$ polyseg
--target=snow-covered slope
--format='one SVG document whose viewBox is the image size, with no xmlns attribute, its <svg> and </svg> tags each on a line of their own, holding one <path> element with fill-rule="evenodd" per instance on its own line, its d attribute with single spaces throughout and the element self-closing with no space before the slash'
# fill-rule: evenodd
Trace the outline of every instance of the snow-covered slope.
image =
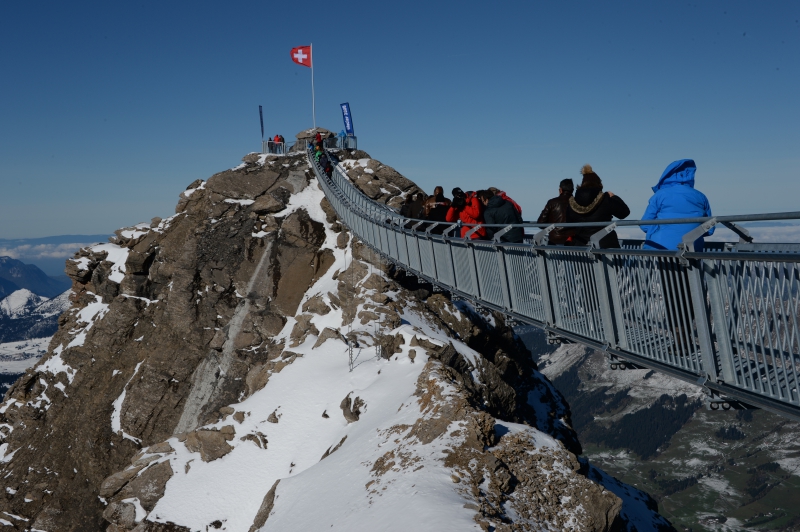
<svg viewBox="0 0 800 532">
<path fill-rule="evenodd" d="M 12 319 L 16 319 L 33 312 L 39 305 L 48 300 L 47 298 L 37 295 L 26 289 L 20 289 L 10 294 L 0 301 L 0 315 Z"/>
<path fill-rule="evenodd" d="M 37 295 L 25 289 L 19 289 L 0 301 L 0 343 L 19 342 L 34 340 L 49 339 L 58 328 L 57 319 L 70 305 L 69 297 L 71 292 L 69 290 L 51 300 Z M 0 372 L 12 372 L 0 362 Z"/>
<path fill-rule="evenodd" d="M 65 311 L 70 307 L 70 303 L 69 298 L 72 291 L 68 290 L 54 298 L 43 301 L 31 312 L 31 314 L 45 318 L 56 317 Z"/>
</svg>

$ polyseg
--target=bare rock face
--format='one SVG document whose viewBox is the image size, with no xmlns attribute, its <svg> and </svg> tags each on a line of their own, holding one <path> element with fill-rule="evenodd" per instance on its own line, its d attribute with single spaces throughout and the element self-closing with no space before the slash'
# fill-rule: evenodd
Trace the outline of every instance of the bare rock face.
<svg viewBox="0 0 800 532">
<path fill-rule="evenodd" d="M 368 197 L 398 208 L 407 194 L 415 194 L 423 191 L 411 181 L 400 174 L 393 168 L 371 159 L 363 150 L 344 155 L 345 167 L 349 176 L 357 187 Z"/>
<path fill-rule="evenodd" d="M 273 484 L 271 489 L 267 492 L 254 520 L 254 524 L 250 527 L 249 532 L 255 532 L 265 525 L 269 515 L 274 505 L 275 495 L 276 489 L 280 481 L 280 479 Z"/>
<path fill-rule="evenodd" d="M 361 408 L 366 406 L 359 396 L 352 400 L 349 394 L 348 396 L 343 399 L 340 405 L 344 416 L 348 423 L 352 423 L 358 421 L 361 414 Z"/>
<path fill-rule="evenodd" d="M 228 439 L 221 431 L 205 430 L 198 430 L 190 433 L 185 442 L 186 448 L 190 451 L 195 452 L 199 452 L 203 461 L 208 462 L 215 460 L 229 453 L 233 449 L 228 443 Z"/>
<path fill-rule="evenodd" d="M 303 312 L 309 312 L 314 314 L 323 315 L 329 313 L 331 309 L 324 301 L 321 296 L 317 295 L 305 302 L 302 307 Z"/>
<path fill-rule="evenodd" d="M 188 432 L 218 417 L 218 409 L 266 382 L 270 373 L 277 371 L 272 338 L 295 312 L 307 287 L 330 267 L 330 250 L 320 250 L 325 230 L 301 208 L 288 215 L 279 214 L 289 197 L 307 187 L 311 176 L 304 158 L 250 157 L 237 169 L 219 173 L 205 182 L 197 180 L 181 195 L 175 215 L 150 228 L 150 223 L 118 231 L 113 243 L 82 249 L 66 266 L 73 283 L 72 309 L 64 314 L 47 356 L 8 391 L 0 420 L 12 429 L 2 441 L 8 461 L 3 464 L 4 486 L 16 492 L 0 501 L 0 510 L 40 520 L 42 530 L 101 530 L 107 525 L 98 493 L 134 489 L 127 464 L 142 446 L 161 443 L 175 432 Z M 197 432 L 188 441 L 197 445 L 204 460 L 223 456 L 227 442 L 221 435 Z M 123 504 L 116 512 L 127 517 L 129 511 Z M 270 223 L 276 224 L 270 232 L 261 230 Z M 260 368 L 262 377 L 247 376 Z"/>
</svg>

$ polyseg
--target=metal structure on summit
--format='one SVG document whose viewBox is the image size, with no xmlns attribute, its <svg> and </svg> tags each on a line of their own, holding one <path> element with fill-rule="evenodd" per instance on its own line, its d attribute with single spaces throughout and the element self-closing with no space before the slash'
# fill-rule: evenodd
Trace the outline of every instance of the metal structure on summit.
<svg viewBox="0 0 800 532">
<path fill-rule="evenodd" d="M 309 147 L 308 159 L 326 196 L 342 221 L 360 240 L 398 268 L 427 281 L 456 297 L 469 300 L 478 308 L 501 312 L 512 320 L 544 329 L 550 340 L 576 342 L 605 352 L 612 369 L 634 367 L 652 369 L 703 387 L 710 409 L 760 407 L 793 419 L 800 419 L 800 244 L 756 244 L 745 229 L 735 223 L 745 221 L 800 219 L 800 212 L 693 219 L 603 222 L 578 224 L 582 227 L 598 226 L 589 247 L 548 246 L 547 235 L 553 228 L 527 222 L 521 226 L 536 229 L 536 235 L 519 244 L 503 243 L 498 238 L 513 226 L 499 226 L 493 241 L 473 240 L 459 236 L 461 224 L 448 224 L 442 235 L 432 233 L 433 222 L 408 219 L 363 194 L 337 165 L 330 178 L 317 166 Z M 621 249 L 599 249 L 600 239 L 619 226 L 690 222 L 702 224 L 684 236 L 680 251 L 643 250 L 640 241 L 623 240 Z M 733 243 L 707 242 L 704 252 L 695 252 L 693 242 L 714 225 L 725 225 L 740 237 Z"/>
</svg>

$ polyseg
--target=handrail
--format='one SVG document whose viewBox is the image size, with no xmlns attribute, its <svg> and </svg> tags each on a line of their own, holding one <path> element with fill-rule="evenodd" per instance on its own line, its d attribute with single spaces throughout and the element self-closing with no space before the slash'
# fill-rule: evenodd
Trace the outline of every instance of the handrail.
<svg viewBox="0 0 800 532">
<path fill-rule="evenodd" d="M 565 339 L 603 350 L 610 359 L 612 368 L 631 364 L 659 371 L 704 387 L 710 407 L 757 406 L 800 421 L 800 245 L 754 244 L 743 229 L 735 225 L 740 241 L 697 253 L 689 245 L 680 250 L 600 249 L 596 246 L 550 246 L 543 241 L 517 243 L 462 239 L 458 227 L 477 228 L 477 224 L 447 224 L 442 234 L 431 233 L 432 221 L 405 218 L 390 208 L 367 197 L 354 184 L 338 164 L 328 178 L 307 149 L 308 159 L 328 200 L 345 226 L 380 256 L 400 268 L 482 308 L 501 312 L 512 320 L 537 326 L 554 339 Z M 600 227 L 596 241 L 612 227 L 674 223 L 698 224 L 699 235 L 713 225 L 747 221 L 800 219 L 800 212 L 671 220 L 621 221 L 557 225 Z M 544 227 L 540 234 L 553 226 L 525 223 L 490 227 Z M 695 237 L 690 230 L 684 238 L 690 244 Z"/>
</svg>

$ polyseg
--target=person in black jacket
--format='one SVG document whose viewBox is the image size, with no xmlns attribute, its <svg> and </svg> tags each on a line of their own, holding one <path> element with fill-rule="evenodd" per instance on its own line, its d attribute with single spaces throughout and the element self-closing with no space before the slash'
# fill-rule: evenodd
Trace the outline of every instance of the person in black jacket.
<svg viewBox="0 0 800 532">
<path fill-rule="evenodd" d="M 481 190 L 476 193 L 484 208 L 483 216 L 485 224 L 500 224 L 509 225 L 522 223 L 521 217 L 515 208 L 513 204 L 487 190 Z M 515 227 L 500 237 L 500 242 L 522 243 L 524 234 L 522 227 Z M 495 233 L 502 230 L 502 227 L 486 227 L 487 238 L 493 239 Z"/>
<path fill-rule="evenodd" d="M 558 192 L 558 196 L 549 200 L 539 216 L 537 223 L 544 224 L 550 224 L 565 223 L 567 220 L 567 213 L 569 209 L 569 201 L 572 197 L 574 186 L 573 179 L 565 179 L 560 182 Z M 572 239 L 574 232 L 573 228 L 561 227 L 555 227 L 548 235 L 548 244 L 553 245 L 566 245 Z"/>
<path fill-rule="evenodd" d="M 400 215 L 413 220 L 417 220 L 422 219 L 424 198 L 421 192 L 416 194 L 410 194 L 406 197 L 405 201 L 400 210 Z M 404 227 L 410 229 L 418 222 L 415 221 L 407 221 Z M 425 225 L 418 227 L 418 230 Z"/>
<path fill-rule="evenodd" d="M 603 192 L 603 185 L 601 180 L 589 164 L 582 166 L 581 173 L 584 179 L 576 192 L 574 197 L 569 199 L 569 208 L 567 214 L 567 222 L 571 223 L 592 222 L 610 222 L 614 216 L 622 220 L 630 214 L 630 210 L 623 200 L 611 192 Z M 588 246 L 591 236 L 602 229 L 602 227 L 577 227 L 575 231 L 571 245 L 580 246 Z M 616 248 L 620 247 L 617 233 L 613 231 L 600 240 L 600 248 Z"/>
<path fill-rule="evenodd" d="M 331 177 L 332 171 L 332 166 L 329 158 L 326 152 L 323 151 L 318 160 L 320 166 L 325 174 L 329 177 Z"/>
</svg>

